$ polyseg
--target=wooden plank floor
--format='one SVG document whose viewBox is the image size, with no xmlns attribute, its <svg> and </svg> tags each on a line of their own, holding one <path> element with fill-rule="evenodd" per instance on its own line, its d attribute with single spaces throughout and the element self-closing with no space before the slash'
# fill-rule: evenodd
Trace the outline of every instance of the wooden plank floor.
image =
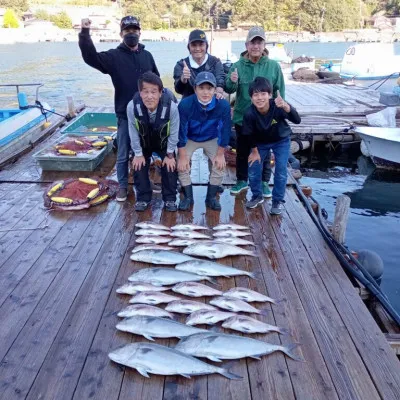
<svg viewBox="0 0 400 400">
<path fill-rule="evenodd" d="M 0 183 L 0 399 L 119 399 L 123 400 L 140 399 L 305 399 L 398 399 L 400 391 L 400 364 L 386 340 L 290 186 L 286 190 L 285 211 L 281 217 L 272 217 L 268 214 L 269 204 L 251 211 L 244 209 L 245 194 L 233 198 L 226 189 L 221 198 L 223 207 L 220 213 L 206 209 L 204 203 L 206 189 L 203 185 L 194 187 L 195 203 L 193 212 L 169 213 L 163 211 L 160 195 L 155 195 L 151 209 L 141 214 L 133 212 L 134 196 L 130 194 L 128 201 L 122 204 L 112 201 L 91 209 L 77 212 L 47 212 L 42 206 L 41 196 L 46 184 Z M 128 296 L 117 295 L 115 291 L 136 270 L 149 265 L 131 262 L 129 255 L 135 244 L 134 226 L 136 222 L 149 219 L 171 226 L 177 223 L 192 222 L 214 226 L 220 222 L 233 222 L 250 226 L 258 257 L 229 257 L 220 261 L 225 264 L 255 272 L 259 278 L 219 278 L 218 283 L 224 291 L 234 286 L 245 286 L 281 300 L 279 305 L 268 306 L 269 312 L 263 321 L 289 329 L 289 335 L 268 334 L 253 336 L 259 339 L 278 344 L 300 343 L 297 351 L 306 361 L 296 362 L 280 354 L 273 354 L 259 361 L 247 359 L 224 362 L 225 366 L 244 378 L 239 381 L 231 381 L 217 375 L 191 378 L 153 376 L 148 380 L 133 370 L 122 368 L 109 361 L 107 353 L 119 346 L 130 342 L 147 341 L 141 337 L 116 331 L 117 312 L 128 304 Z M 22 160 L 6 171 L 11 178 L 25 173 Z M 173 346 L 177 341 L 166 339 L 156 343 Z M 198 168 L 207 170 L 206 162 L 200 157 Z"/>
</svg>

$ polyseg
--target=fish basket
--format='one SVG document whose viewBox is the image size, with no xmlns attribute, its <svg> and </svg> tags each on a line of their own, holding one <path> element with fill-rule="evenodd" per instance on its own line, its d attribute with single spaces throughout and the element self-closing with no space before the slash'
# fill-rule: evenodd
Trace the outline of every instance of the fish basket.
<svg viewBox="0 0 400 400">
<path fill-rule="evenodd" d="M 71 134 L 79 136 L 86 136 L 90 134 L 97 135 L 116 135 L 117 129 L 117 119 L 115 113 L 103 113 L 87 112 L 81 115 L 70 124 L 65 127 L 61 129 L 61 133 L 66 134 Z"/>
</svg>

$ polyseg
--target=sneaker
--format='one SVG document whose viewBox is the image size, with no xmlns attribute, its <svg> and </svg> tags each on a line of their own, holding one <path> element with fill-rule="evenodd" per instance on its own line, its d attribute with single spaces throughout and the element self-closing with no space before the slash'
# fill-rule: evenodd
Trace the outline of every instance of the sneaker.
<svg viewBox="0 0 400 400">
<path fill-rule="evenodd" d="M 264 198 L 261 196 L 260 197 L 254 198 L 253 198 L 249 201 L 246 202 L 246 207 L 252 209 L 256 207 L 264 202 Z"/>
<path fill-rule="evenodd" d="M 119 189 L 116 196 L 116 200 L 120 202 L 122 202 L 126 200 L 127 198 L 127 188 L 119 188 Z"/>
<path fill-rule="evenodd" d="M 282 213 L 283 207 L 283 202 L 279 201 L 272 201 L 272 205 L 270 210 L 270 214 L 273 215 L 280 215 Z"/>
<path fill-rule="evenodd" d="M 238 194 L 243 191 L 248 189 L 249 186 L 248 185 L 246 181 L 237 181 L 236 185 L 233 186 L 230 191 L 231 194 Z"/>
<path fill-rule="evenodd" d="M 140 212 L 144 211 L 149 207 L 150 203 L 151 202 L 139 201 L 135 203 L 135 211 Z"/>
<path fill-rule="evenodd" d="M 171 212 L 176 212 L 177 210 L 177 206 L 175 202 L 173 201 L 166 201 L 164 205 L 165 210 Z"/>
<path fill-rule="evenodd" d="M 263 197 L 266 198 L 270 198 L 272 197 L 272 193 L 269 187 L 269 186 L 268 182 L 262 182 L 262 187 Z"/>
<path fill-rule="evenodd" d="M 162 185 L 151 182 L 151 188 L 153 193 L 161 193 L 162 191 L 161 186 Z"/>
</svg>

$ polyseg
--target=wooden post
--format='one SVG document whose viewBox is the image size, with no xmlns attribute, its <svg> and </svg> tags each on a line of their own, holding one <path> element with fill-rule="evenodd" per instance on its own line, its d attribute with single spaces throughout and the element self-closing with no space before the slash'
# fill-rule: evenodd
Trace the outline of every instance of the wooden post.
<svg viewBox="0 0 400 400">
<path fill-rule="evenodd" d="M 337 198 L 335 212 L 333 227 L 333 236 L 337 242 L 343 244 L 345 241 L 345 235 L 347 224 L 349 213 L 351 199 L 346 195 L 342 195 Z"/>
<path fill-rule="evenodd" d="M 292 154 L 294 154 L 299 151 L 300 151 L 300 144 L 296 141 L 291 141 L 290 150 Z M 306 140 L 308 141 L 301 141 L 302 145 L 302 149 L 305 150 L 309 148 L 310 148 L 310 141 Z"/>
<path fill-rule="evenodd" d="M 74 103 L 73 97 L 71 96 L 67 96 L 68 108 L 68 113 L 71 118 L 74 118 L 76 115 L 76 109 Z"/>
</svg>

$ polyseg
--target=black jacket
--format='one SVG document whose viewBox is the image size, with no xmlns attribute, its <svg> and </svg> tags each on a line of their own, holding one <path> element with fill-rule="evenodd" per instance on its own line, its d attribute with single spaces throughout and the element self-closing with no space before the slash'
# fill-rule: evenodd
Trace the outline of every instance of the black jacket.
<svg viewBox="0 0 400 400">
<path fill-rule="evenodd" d="M 110 74 L 115 90 L 114 100 L 115 104 L 115 111 L 118 117 L 127 118 L 126 112 L 126 108 L 135 93 L 138 92 L 138 78 L 145 72 L 150 71 L 160 75 L 157 68 L 154 60 L 152 54 L 144 49 L 144 45 L 140 44 L 138 50 L 133 51 L 122 42 L 117 48 L 102 52 L 97 52 L 89 33 L 89 28 L 83 28 L 79 35 L 79 46 L 85 63 L 105 74 Z"/>
<path fill-rule="evenodd" d="M 242 135 L 249 136 L 251 137 L 251 143 L 252 147 L 256 147 L 258 144 L 273 143 L 281 140 L 291 135 L 292 131 L 286 120 L 296 124 L 300 124 L 301 119 L 296 109 L 290 105 L 290 112 L 286 113 L 283 109 L 276 107 L 274 100 L 270 99 L 270 108 L 267 114 L 264 115 L 259 112 L 253 104 L 246 110 L 243 120 L 242 131 Z"/>
<path fill-rule="evenodd" d="M 225 74 L 222 63 L 217 57 L 208 54 L 208 59 L 206 63 L 198 68 L 195 69 L 190 66 L 189 57 L 185 58 L 178 61 L 174 69 L 174 86 L 176 92 L 182 95 L 182 98 L 184 98 L 194 94 L 194 82 L 197 74 L 201 72 L 206 71 L 213 73 L 216 77 L 217 87 L 224 88 L 225 80 Z M 184 60 L 191 71 L 191 78 L 185 85 L 180 79 L 183 72 L 183 62 Z"/>
</svg>

